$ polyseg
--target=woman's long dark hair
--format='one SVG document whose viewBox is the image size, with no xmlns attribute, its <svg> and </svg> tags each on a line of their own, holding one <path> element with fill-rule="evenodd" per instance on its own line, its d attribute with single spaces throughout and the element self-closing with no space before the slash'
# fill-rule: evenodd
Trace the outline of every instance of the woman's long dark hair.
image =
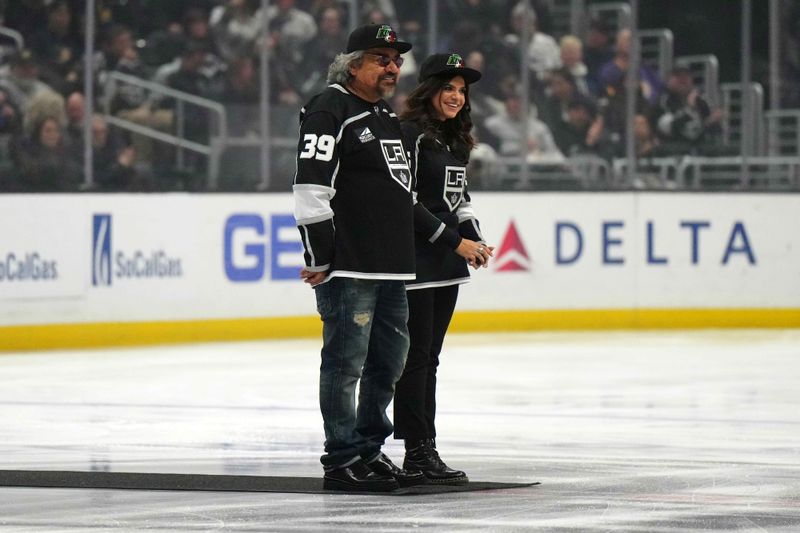
<svg viewBox="0 0 800 533">
<path fill-rule="evenodd" d="M 465 101 L 464 105 L 455 117 L 442 122 L 436 118 L 436 111 L 432 103 L 433 97 L 456 76 L 432 76 L 418 85 L 407 98 L 405 111 L 401 114 L 400 119 L 404 121 L 412 121 L 418 123 L 424 134 L 421 144 L 425 146 L 435 146 L 437 139 L 450 147 L 451 152 L 460 160 L 466 163 L 469 159 L 469 153 L 476 144 L 471 134 L 473 124 L 470 116 L 469 93 L 469 85 L 465 85 Z"/>
</svg>

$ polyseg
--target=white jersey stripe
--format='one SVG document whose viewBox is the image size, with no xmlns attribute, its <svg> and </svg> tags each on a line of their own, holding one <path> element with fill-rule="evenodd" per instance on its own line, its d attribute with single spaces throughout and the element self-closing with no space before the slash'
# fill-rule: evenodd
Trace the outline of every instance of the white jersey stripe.
<svg viewBox="0 0 800 533">
<path fill-rule="evenodd" d="M 467 283 L 471 280 L 469 276 L 461 278 L 457 278 L 449 280 L 436 281 L 421 283 L 406 283 L 406 291 L 413 290 L 432 288 L 448 286 Z"/>
<path fill-rule="evenodd" d="M 294 216 L 298 225 L 308 224 L 328 219 L 333 218 L 333 212 L 330 206 L 330 200 L 335 196 L 336 192 L 333 188 L 320 185 L 310 184 L 298 184 L 293 186 L 295 205 Z"/>
<path fill-rule="evenodd" d="M 340 141 L 344 130 L 346 126 L 371 114 L 369 111 L 365 111 L 365 112 L 347 119 L 343 122 L 338 133 L 336 137 L 336 143 L 338 144 Z"/>
<path fill-rule="evenodd" d="M 435 233 L 429 238 L 429 242 L 434 243 L 444 231 L 446 227 L 445 223 L 441 223 L 441 224 Z"/>
</svg>

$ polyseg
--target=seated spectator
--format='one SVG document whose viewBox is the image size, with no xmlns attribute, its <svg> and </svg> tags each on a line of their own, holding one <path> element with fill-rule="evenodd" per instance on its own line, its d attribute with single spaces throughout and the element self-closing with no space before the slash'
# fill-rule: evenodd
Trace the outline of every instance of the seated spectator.
<svg viewBox="0 0 800 533">
<path fill-rule="evenodd" d="M 207 51 L 206 62 L 204 69 L 207 76 L 214 77 L 225 69 L 225 64 L 218 56 L 214 39 L 211 31 L 207 12 L 197 7 L 190 7 L 183 13 L 180 24 L 176 22 L 171 23 L 165 28 L 160 28 L 148 36 L 143 54 L 148 65 L 158 67 L 169 64 L 176 64 L 187 40 L 201 43 Z M 161 83 L 166 76 L 158 72 L 154 77 L 154 81 Z"/>
<path fill-rule="evenodd" d="M 470 93 L 469 97 L 471 110 L 470 113 L 476 127 L 482 128 L 487 118 L 503 109 L 503 102 L 491 96 L 491 89 L 494 80 L 490 80 L 485 77 L 481 79 L 481 84 L 476 84 L 470 87 Z M 474 50 L 468 54 L 465 60 L 465 65 L 480 72 L 486 72 L 486 63 L 484 54 L 478 50 Z"/>
<path fill-rule="evenodd" d="M 428 36 L 426 31 L 427 27 L 427 0 L 405 0 L 402 2 L 394 2 L 395 11 L 401 34 L 407 42 L 414 43 L 415 48 L 421 50 L 429 50 Z M 450 29 L 444 29 L 442 24 L 438 26 L 439 32 L 440 37 L 444 31 L 450 33 Z"/>
<path fill-rule="evenodd" d="M 569 103 L 567 109 L 567 120 L 563 128 L 556 131 L 558 145 L 568 157 L 584 154 L 592 154 L 609 160 L 616 154 L 617 148 L 604 130 L 602 117 L 599 116 L 597 106 L 590 98 L 578 94 Z"/>
<path fill-rule="evenodd" d="M 25 115 L 33 100 L 45 94 L 57 94 L 51 87 L 39 79 L 39 66 L 36 58 L 30 50 L 24 49 L 13 56 L 10 62 L 10 68 L 7 74 L 0 78 L 0 87 L 6 94 L 11 105 L 20 110 Z"/>
<path fill-rule="evenodd" d="M 713 110 L 695 87 L 690 69 L 680 67 L 673 70 L 668 80 L 666 93 L 660 98 L 660 105 L 655 112 L 658 132 L 667 148 L 674 153 L 696 154 L 703 153 L 704 148 L 715 144 L 721 131 L 720 123 L 722 115 L 719 110 Z"/>
<path fill-rule="evenodd" d="M 188 41 L 181 55 L 179 69 L 168 76 L 164 83 L 170 88 L 202 98 L 212 99 L 220 91 L 214 84 L 215 80 L 210 80 L 202 71 L 206 55 L 206 50 L 201 43 Z M 177 101 L 173 98 L 163 98 L 158 102 L 159 112 L 168 113 L 173 120 L 176 128 L 181 126 L 184 139 L 204 144 L 208 143 L 210 132 L 210 116 L 207 108 L 187 103 L 182 106 L 182 124 L 181 117 L 177 115 Z M 206 161 L 206 157 L 192 151 L 188 151 L 184 153 L 187 168 L 199 171 Z M 159 164 L 166 162 L 158 160 Z"/>
<path fill-rule="evenodd" d="M 624 86 L 624 81 L 627 75 L 630 59 L 630 50 L 631 34 L 630 30 L 625 29 L 618 31 L 614 58 L 603 66 L 600 73 L 600 80 L 604 87 L 613 87 Z M 639 69 L 639 83 L 641 95 L 649 105 L 656 105 L 663 90 L 663 82 L 655 71 L 642 64 Z"/>
<path fill-rule="evenodd" d="M 147 71 L 135 46 L 131 30 L 122 24 L 109 27 L 103 42 L 102 50 L 97 59 L 99 72 L 98 79 L 101 88 L 105 87 L 106 80 L 113 71 L 147 79 Z M 128 84 L 120 84 L 111 100 L 111 113 L 135 124 L 166 132 L 172 128 L 172 115 L 170 111 L 155 108 L 144 89 Z M 153 162 L 155 146 L 152 139 L 144 135 L 134 134 L 132 139 L 139 157 L 142 161 Z"/>
<path fill-rule="evenodd" d="M 518 75 L 520 62 L 518 49 L 508 45 L 501 36 L 493 31 L 486 31 L 484 27 L 475 22 L 467 21 L 457 21 L 451 37 L 451 45 L 443 49 L 460 50 L 466 61 L 470 62 L 470 54 L 475 51 L 479 52 L 483 58 L 491 58 L 491 61 L 483 61 L 483 77 L 480 84 L 482 93 L 497 99 L 501 103 L 506 94 L 501 86 L 501 81 L 512 75 L 516 78 Z"/>
<path fill-rule="evenodd" d="M 566 35 L 560 41 L 560 55 L 563 66 L 570 72 L 573 77 L 577 90 L 584 95 L 590 95 L 588 76 L 588 68 L 583 62 L 583 44 L 577 37 L 570 35 Z"/>
<path fill-rule="evenodd" d="M 560 49 L 555 39 L 551 36 L 539 31 L 538 20 L 535 12 L 528 6 L 526 1 L 521 1 L 512 9 L 510 23 L 513 33 L 507 35 L 506 42 L 513 47 L 519 47 L 524 22 L 527 18 L 529 25 L 528 31 L 529 41 L 527 46 L 528 66 L 537 79 L 543 80 L 548 72 L 561 66 Z"/>
<path fill-rule="evenodd" d="M 96 189 L 103 191 L 146 191 L 152 189 L 152 184 L 143 178 L 144 174 L 136 170 L 135 163 L 135 148 L 131 145 L 124 145 L 119 136 L 112 135 L 104 118 L 100 115 L 93 115 L 92 120 L 92 135 L 94 184 Z"/>
<path fill-rule="evenodd" d="M 317 37 L 307 42 L 304 48 L 302 67 L 304 73 L 302 77 L 303 84 L 298 88 L 305 99 L 321 91 L 327 86 L 326 73 L 328 68 L 337 53 L 346 48 L 347 34 L 344 27 L 341 11 L 334 7 L 328 7 L 321 12 L 318 22 L 319 30 Z"/>
<path fill-rule="evenodd" d="M 186 39 L 196 42 L 202 43 L 203 47 L 210 53 L 216 55 L 216 44 L 212 35 L 210 26 L 208 13 L 201 8 L 193 7 L 186 10 L 182 18 L 182 32 Z"/>
<path fill-rule="evenodd" d="M 491 25 L 499 26 L 505 22 L 508 12 L 503 3 L 492 0 L 448 0 L 439 2 L 440 6 L 439 22 L 441 35 L 451 34 L 457 24 L 463 21 L 468 21 L 484 28 L 489 33 Z M 427 17 L 427 7 L 424 2 L 418 11 L 423 17 Z M 396 2 L 401 4 L 406 2 Z"/>
<path fill-rule="evenodd" d="M 259 80 L 255 77 L 256 72 L 253 57 L 243 56 L 234 60 L 229 66 L 219 99 L 226 108 L 229 130 L 229 134 L 233 136 L 244 136 L 258 131 L 260 116 L 259 108 L 260 100 L 260 91 Z"/>
<path fill-rule="evenodd" d="M 500 112 L 488 118 L 484 125 L 485 129 L 497 142 L 497 150 L 501 156 L 517 156 L 525 154 L 528 161 L 558 161 L 563 160 L 563 156 L 556 145 L 550 131 L 546 125 L 536 117 L 535 107 L 530 105 L 528 116 L 524 117 L 522 113 L 521 97 L 517 94 L 513 93 L 505 98 L 505 108 Z M 524 124 L 527 129 L 527 140 L 521 139 Z"/>
<path fill-rule="evenodd" d="M 83 179 L 81 168 L 67 152 L 64 145 L 62 130 L 59 120 L 53 117 L 45 117 L 35 124 L 32 135 L 23 139 L 15 150 L 14 156 L 21 183 L 21 190 L 28 192 L 58 192 L 77 191 Z"/>
<path fill-rule="evenodd" d="M 237 57 L 248 55 L 255 53 L 255 44 L 261 32 L 262 24 L 260 18 L 255 16 L 256 12 L 261 4 L 260 0 L 227 0 L 224 5 L 220 5 L 213 9 L 210 16 L 210 24 L 213 37 L 218 51 L 223 60 L 230 61 Z"/>
<path fill-rule="evenodd" d="M 548 126 L 553 134 L 558 145 L 559 137 L 557 131 L 565 127 L 568 121 L 568 107 L 570 103 L 579 93 L 575 80 L 571 72 L 565 67 L 551 71 L 549 75 L 547 95 L 540 107 L 540 115 L 542 119 Z M 564 147 L 559 144 L 559 148 L 564 152 Z"/>
<path fill-rule="evenodd" d="M 270 5 L 267 11 L 267 17 L 270 34 L 268 45 L 272 51 L 272 69 L 279 102 L 288 105 L 300 105 L 303 81 L 304 63 L 305 59 L 303 55 L 304 47 L 316 37 L 317 33 L 316 23 L 308 13 L 294 7 L 295 0 L 278 0 L 275 5 Z"/>
<path fill-rule="evenodd" d="M 590 21 L 584 42 L 583 53 L 583 60 L 587 67 L 587 83 L 590 90 L 594 96 L 601 97 L 605 95 L 605 88 L 602 83 L 600 77 L 601 68 L 614 58 L 614 50 L 611 44 L 611 38 L 605 23 L 600 19 L 594 19 Z"/>
<path fill-rule="evenodd" d="M 142 78 L 147 78 L 147 72 L 134 43 L 133 34 L 131 30 L 125 26 L 116 25 L 109 28 L 103 40 L 102 49 L 96 58 L 98 83 L 102 93 L 111 72 L 118 72 Z M 111 105 L 111 113 L 116 114 L 137 110 L 147 103 L 147 96 L 145 90 L 129 85 L 122 85 L 114 96 Z"/>
<path fill-rule="evenodd" d="M 50 117 L 56 118 L 60 126 L 64 124 L 66 119 L 64 98 L 59 94 L 52 91 L 43 91 L 30 100 L 23 114 L 23 135 L 31 135 L 35 127 L 43 118 Z"/>
<path fill-rule="evenodd" d="M 46 25 L 31 36 L 28 42 L 31 49 L 41 63 L 41 77 L 52 87 L 62 94 L 66 94 L 78 88 L 80 81 L 78 72 L 82 51 L 82 47 L 77 35 L 71 28 L 72 14 L 69 2 L 65 0 L 56 0 L 47 5 L 47 20 Z"/>
</svg>

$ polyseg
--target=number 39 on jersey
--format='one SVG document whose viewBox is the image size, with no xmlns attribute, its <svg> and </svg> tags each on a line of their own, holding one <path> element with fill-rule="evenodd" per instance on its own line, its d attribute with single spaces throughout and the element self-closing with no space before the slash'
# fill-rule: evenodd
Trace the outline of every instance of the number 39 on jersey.
<svg viewBox="0 0 800 533">
<path fill-rule="evenodd" d="M 299 159 L 308 159 L 315 158 L 322 161 L 329 161 L 332 159 L 335 143 L 335 138 L 331 135 L 325 134 L 318 136 L 315 134 L 309 133 L 304 135 L 303 140 L 304 144 L 303 149 L 299 155 Z"/>
</svg>

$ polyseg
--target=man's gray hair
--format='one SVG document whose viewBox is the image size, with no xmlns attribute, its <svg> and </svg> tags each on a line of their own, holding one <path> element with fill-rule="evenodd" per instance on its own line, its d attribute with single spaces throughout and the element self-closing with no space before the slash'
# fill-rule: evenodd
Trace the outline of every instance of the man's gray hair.
<svg viewBox="0 0 800 533">
<path fill-rule="evenodd" d="M 337 54 L 328 69 L 327 81 L 329 84 L 336 83 L 343 85 L 343 86 L 349 83 L 353 77 L 350 71 L 350 67 L 362 60 L 365 53 L 362 49 L 349 53 L 343 53 Z"/>
</svg>

